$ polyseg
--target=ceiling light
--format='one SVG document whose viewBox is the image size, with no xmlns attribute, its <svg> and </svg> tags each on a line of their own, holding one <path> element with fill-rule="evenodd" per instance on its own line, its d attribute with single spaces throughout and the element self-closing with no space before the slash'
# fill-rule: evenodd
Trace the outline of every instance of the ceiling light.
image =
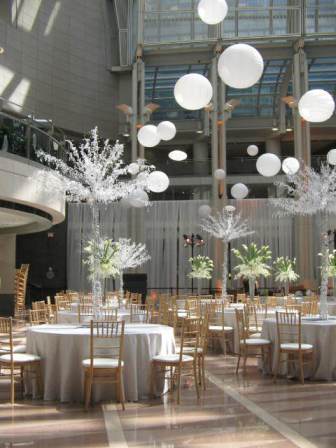
<svg viewBox="0 0 336 448">
<path fill-rule="evenodd" d="M 276 126 L 273 126 L 272 128 L 273 129 L 271 130 L 275 132 L 279 130 L 280 129 Z"/>
<path fill-rule="evenodd" d="M 201 134 L 203 134 L 203 130 L 197 130 L 196 133 Z"/>
<path fill-rule="evenodd" d="M 186 159 L 187 159 L 187 153 L 183 151 L 179 150 L 174 150 L 169 153 L 168 156 L 171 160 L 178 161 L 182 161 Z"/>
<path fill-rule="evenodd" d="M 0 47 L 0 54 L 3 54 L 5 50 L 4 49 L 3 47 Z"/>
</svg>

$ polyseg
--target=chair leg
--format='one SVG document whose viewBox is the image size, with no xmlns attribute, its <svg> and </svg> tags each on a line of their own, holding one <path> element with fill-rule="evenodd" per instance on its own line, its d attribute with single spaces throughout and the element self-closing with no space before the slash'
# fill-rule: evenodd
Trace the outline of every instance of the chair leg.
<svg viewBox="0 0 336 448">
<path fill-rule="evenodd" d="M 206 390 L 206 385 L 205 368 L 205 359 L 204 355 L 202 355 L 201 362 L 202 377 L 203 385 L 203 390 Z"/>
<path fill-rule="evenodd" d="M 38 396 L 43 398 L 43 384 L 42 377 L 41 364 L 39 363 L 35 366 L 36 384 L 37 388 Z"/>
<path fill-rule="evenodd" d="M 280 362 L 280 354 L 281 356 L 280 349 L 276 355 L 276 358 L 274 370 L 273 375 L 273 382 L 275 383 L 277 380 L 279 368 Z"/>
<path fill-rule="evenodd" d="M 10 400 L 12 407 L 15 403 L 15 383 L 14 368 L 11 368 L 11 383 L 10 396 Z"/>
<path fill-rule="evenodd" d="M 119 373 L 119 379 L 118 386 L 120 389 L 120 399 L 123 412 L 124 410 L 125 412 L 125 395 L 124 386 L 123 377 L 123 373 L 122 368 Z"/>
<path fill-rule="evenodd" d="M 241 358 L 241 354 L 239 352 L 238 359 L 236 369 L 236 374 L 238 374 L 240 363 Z"/>
<path fill-rule="evenodd" d="M 196 391 L 197 398 L 199 401 L 200 397 L 200 394 L 198 381 L 197 372 L 197 361 L 195 357 L 193 364 L 194 378 L 194 379 Z"/>
<path fill-rule="evenodd" d="M 85 394 L 85 409 L 88 410 L 89 408 L 91 398 L 92 384 L 92 379 L 91 375 L 87 372 L 84 374 L 87 375 L 86 381 Z"/>
<path fill-rule="evenodd" d="M 226 343 L 227 345 L 227 341 L 225 333 L 223 333 L 223 353 L 225 357 L 227 354 L 227 348 Z"/>
<path fill-rule="evenodd" d="M 178 367 L 177 376 L 177 402 L 178 406 L 180 404 L 181 388 L 181 369 L 182 368 Z"/>
<path fill-rule="evenodd" d="M 150 381 L 150 396 L 153 397 L 155 396 L 154 390 L 155 372 L 155 365 L 153 361 L 151 364 Z"/>
<path fill-rule="evenodd" d="M 303 355 L 301 351 L 299 354 L 300 373 L 300 378 L 301 384 L 304 384 L 304 372 Z"/>
<path fill-rule="evenodd" d="M 244 354 L 243 365 L 243 375 L 246 375 L 246 370 L 247 356 L 247 352 L 248 351 L 244 350 Z"/>
</svg>

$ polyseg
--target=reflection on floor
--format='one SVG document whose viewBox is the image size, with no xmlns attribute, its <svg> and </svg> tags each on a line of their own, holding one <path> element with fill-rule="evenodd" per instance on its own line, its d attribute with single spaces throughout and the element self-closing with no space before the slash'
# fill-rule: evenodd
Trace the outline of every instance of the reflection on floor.
<svg viewBox="0 0 336 448">
<path fill-rule="evenodd" d="M 186 447 L 263 448 L 316 447 L 327 448 L 336 447 L 336 389 L 334 383 L 307 383 L 303 386 L 296 381 L 281 380 L 274 384 L 271 378 L 262 376 L 257 370 L 255 363 L 251 361 L 246 378 L 234 374 L 236 358 L 219 356 L 208 357 L 207 367 L 210 379 L 207 390 L 203 395 L 198 406 L 193 387 L 185 386 L 182 392 L 182 404 L 177 407 L 168 395 L 161 399 L 139 403 L 129 403 L 125 412 L 120 411 L 119 405 L 98 406 L 87 414 L 80 406 L 24 401 L 20 401 L 13 410 L 5 403 L 4 384 L 0 389 L 0 441 L 0 447 L 93 447 L 97 448 L 112 446 L 116 448 L 139 447 L 171 448 Z"/>
</svg>

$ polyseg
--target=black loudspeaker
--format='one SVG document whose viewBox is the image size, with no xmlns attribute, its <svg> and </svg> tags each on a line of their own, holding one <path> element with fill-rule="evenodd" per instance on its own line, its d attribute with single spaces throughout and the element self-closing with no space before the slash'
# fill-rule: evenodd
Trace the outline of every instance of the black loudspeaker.
<svg viewBox="0 0 336 448">
<path fill-rule="evenodd" d="M 141 293 L 142 295 L 142 302 L 144 303 L 147 293 L 147 274 L 139 274 L 135 273 L 133 274 L 123 274 L 124 288 L 125 291 L 128 291 L 136 293 Z"/>
</svg>

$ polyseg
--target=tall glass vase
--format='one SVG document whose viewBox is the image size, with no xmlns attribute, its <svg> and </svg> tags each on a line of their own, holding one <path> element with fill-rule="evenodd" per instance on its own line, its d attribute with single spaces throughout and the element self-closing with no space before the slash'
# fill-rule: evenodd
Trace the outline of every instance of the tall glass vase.
<svg viewBox="0 0 336 448">
<path fill-rule="evenodd" d="M 224 243 L 223 254 L 223 264 L 222 283 L 222 299 L 224 300 L 227 296 L 227 287 L 228 267 L 228 245 L 225 241 Z"/>
<path fill-rule="evenodd" d="M 328 303 L 327 299 L 328 289 L 328 282 L 329 260 L 329 244 L 328 233 L 325 229 L 325 225 L 323 226 L 324 230 L 322 234 L 322 248 L 321 255 L 322 253 L 321 276 L 320 299 L 320 315 L 321 319 L 328 319 Z"/>
<path fill-rule="evenodd" d="M 99 273 L 99 261 L 97 257 L 94 257 L 94 263 L 92 277 L 92 296 L 93 312 L 93 316 L 96 320 L 99 316 L 102 305 L 103 291 L 103 281 Z M 98 204 L 94 201 L 91 206 L 92 214 L 92 238 L 94 243 L 93 247 L 98 248 L 100 241 L 100 232 L 99 215 Z"/>
<path fill-rule="evenodd" d="M 119 303 L 122 303 L 124 298 L 124 288 L 123 277 L 123 273 L 121 270 L 119 278 L 120 282 L 119 291 Z"/>
<path fill-rule="evenodd" d="M 255 300 L 254 299 L 255 287 L 255 277 L 249 277 L 249 296 L 251 301 Z"/>
</svg>

